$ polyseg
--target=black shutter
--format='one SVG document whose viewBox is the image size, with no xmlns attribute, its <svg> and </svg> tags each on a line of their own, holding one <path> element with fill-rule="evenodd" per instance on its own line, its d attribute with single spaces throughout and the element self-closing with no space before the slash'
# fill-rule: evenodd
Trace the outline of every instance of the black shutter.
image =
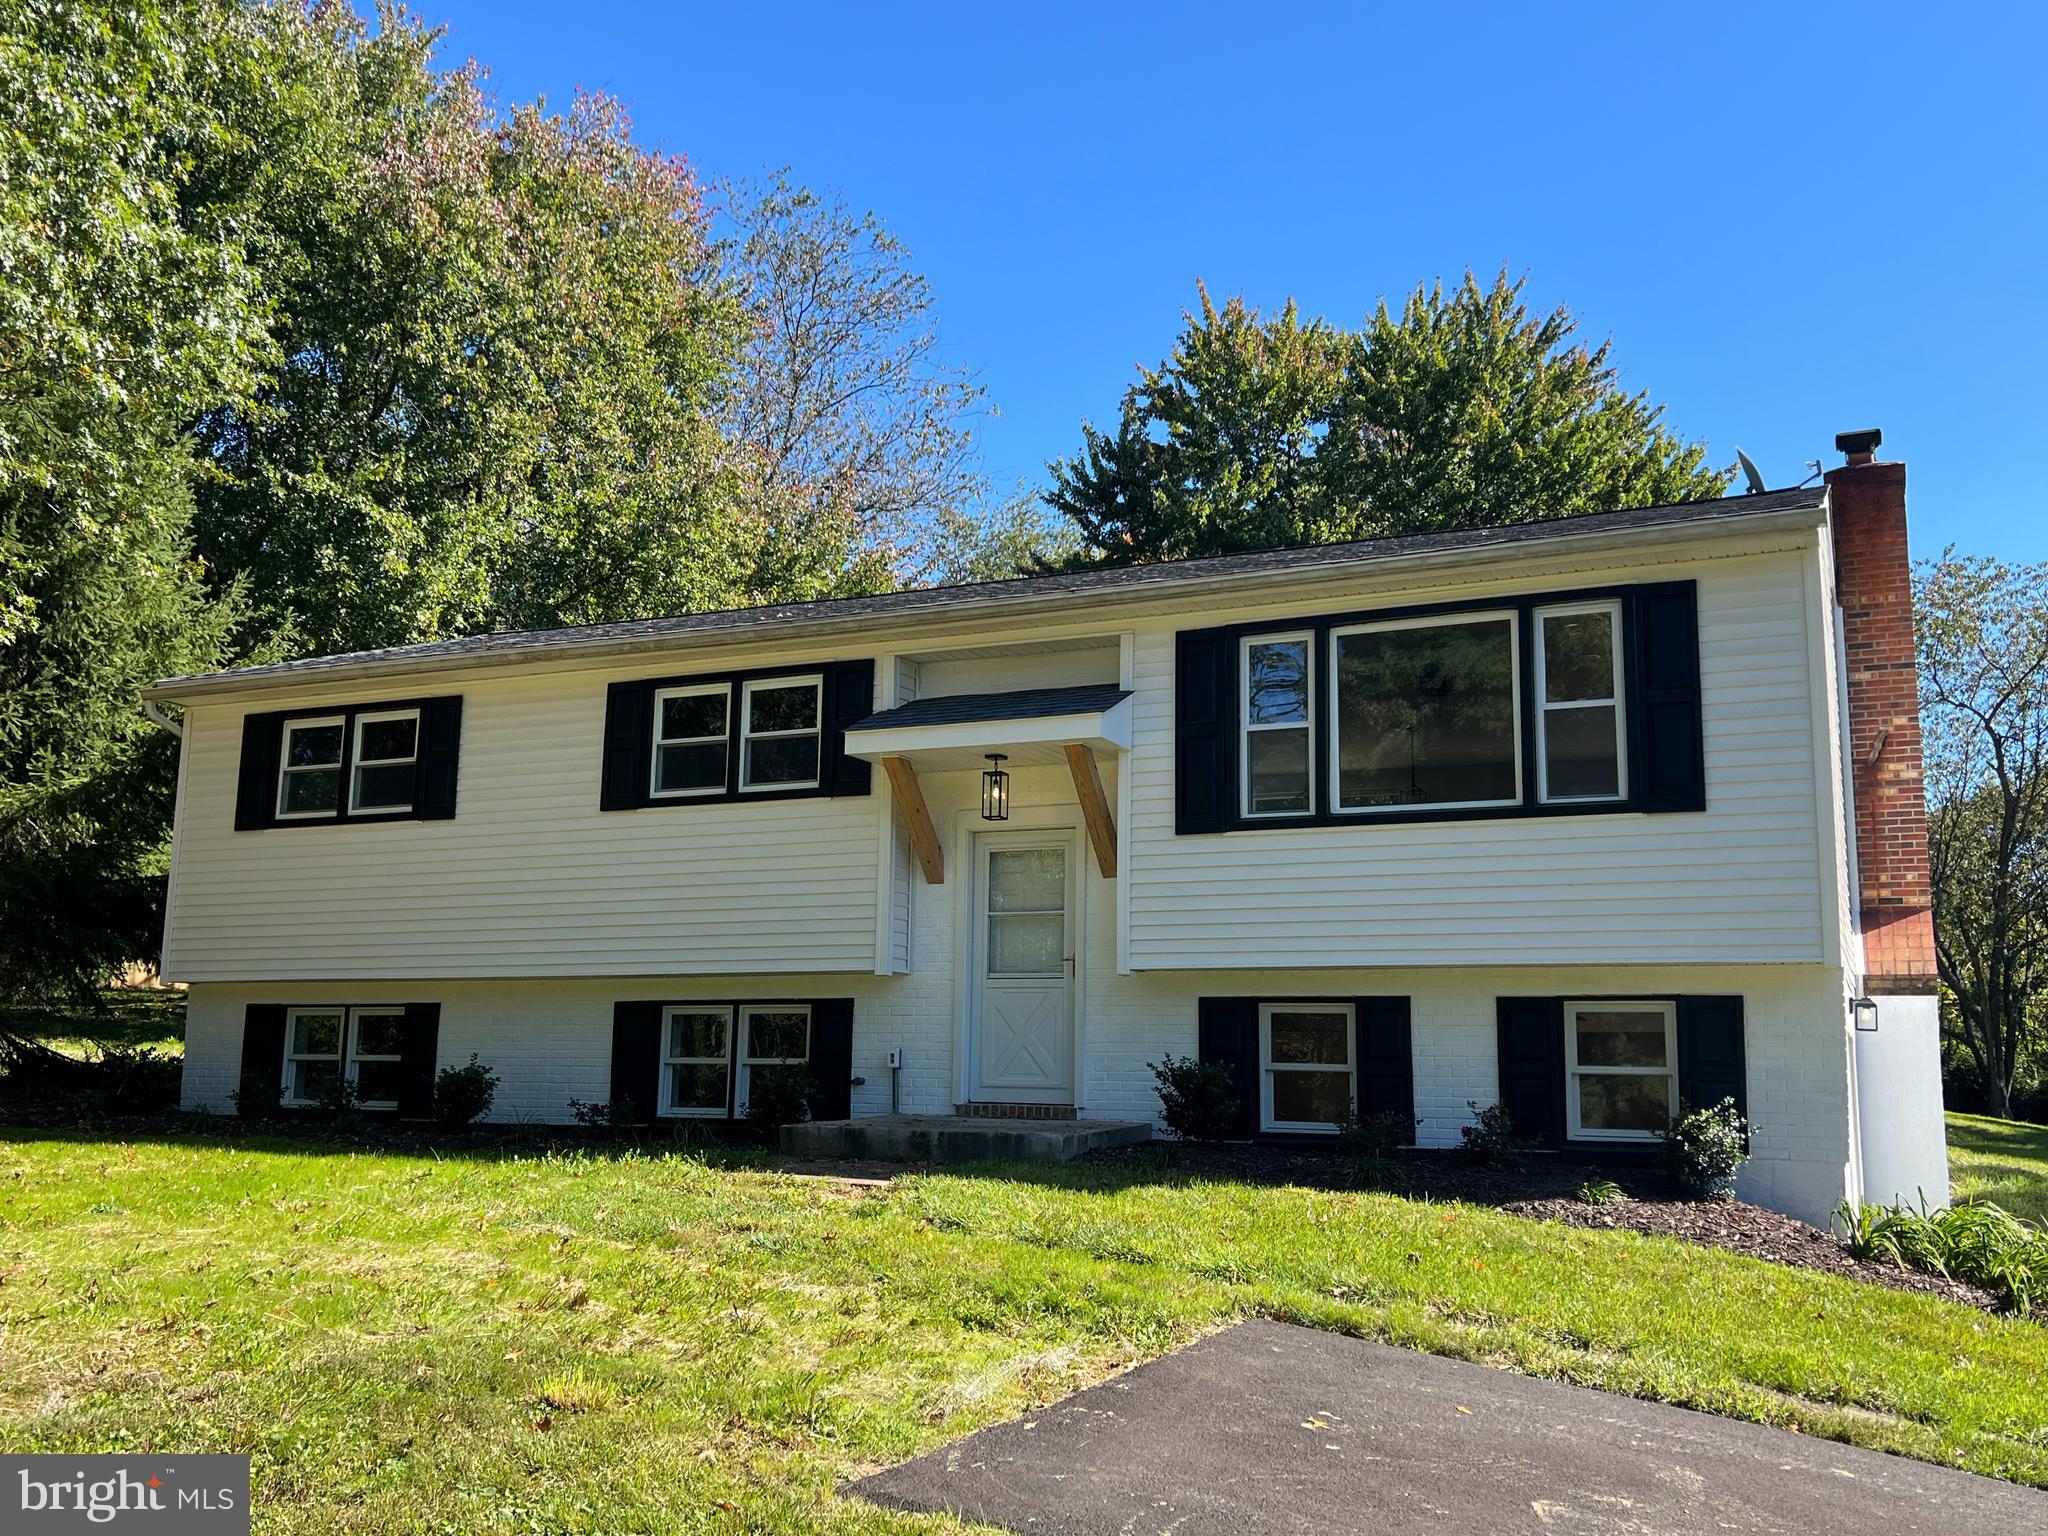
<svg viewBox="0 0 2048 1536">
<path fill-rule="evenodd" d="M 1679 1092 L 1682 1105 L 1689 1108 L 1710 1108 L 1731 1097 L 1741 1113 L 1747 1116 L 1743 997 L 1739 996 L 1685 996 L 1678 999 L 1677 1022 L 1679 1065 Z"/>
<path fill-rule="evenodd" d="M 1225 630 L 1183 631 L 1177 636 L 1175 741 L 1176 834 L 1212 833 L 1226 830 L 1235 820 L 1237 733 L 1235 706 L 1236 639 Z"/>
<path fill-rule="evenodd" d="M 1256 1002 L 1252 998 L 1204 997 L 1198 1001 L 1198 1059 L 1205 1064 L 1218 1064 L 1229 1070 L 1239 1109 L 1235 1133 L 1249 1138 L 1256 1133 L 1259 1122 L 1259 1052 Z"/>
<path fill-rule="evenodd" d="M 853 1046 L 854 1001 L 849 998 L 813 1000 L 811 1007 L 810 1067 L 816 1090 L 809 1107 L 812 1120 L 842 1120 L 850 1117 Z"/>
<path fill-rule="evenodd" d="M 1642 587 L 1634 596 L 1634 668 L 1636 692 L 1632 705 L 1632 800 L 1641 810 L 1664 812 L 1696 811 L 1705 809 L 1703 735 L 1698 648 L 1696 584 L 1684 582 Z"/>
<path fill-rule="evenodd" d="M 658 1113 L 662 1018 L 662 1005 L 657 1002 L 631 1002 L 615 1003 L 611 1069 L 610 1102 L 616 1114 L 625 1106 L 630 1106 L 634 1123 L 651 1123 Z"/>
<path fill-rule="evenodd" d="M 286 1012 L 285 1004 L 252 1004 L 246 1005 L 239 1083 L 238 1112 L 246 1118 L 275 1111 L 282 1097 Z"/>
<path fill-rule="evenodd" d="M 419 819 L 451 819 L 455 816 L 461 731 L 462 696 L 429 698 L 421 704 L 420 747 L 415 804 Z"/>
<path fill-rule="evenodd" d="M 872 765 L 864 760 L 845 755 L 845 727 L 874 713 L 874 662 L 870 659 L 835 664 L 826 674 L 826 730 L 822 740 L 825 790 L 833 796 L 870 794 Z"/>
<path fill-rule="evenodd" d="M 440 1009 L 439 1003 L 413 1003 L 405 1005 L 405 1027 L 400 1062 L 400 1078 L 396 1112 L 399 1118 L 417 1120 L 431 1118 L 434 1110 L 433 1098 L 438 1062 L 438 1028 Z"/>
<path fill-rule="evenodd" d="M 250 714 L 244 718 L 234 828 L 239 831 L 261 829 L 274 825 L 282 743 L 283 713 Z"/>
<path fill-rule="evenodd" d="M 1363 997 L 1355 999 L 1358 1039 L 1357 1113 L 1361 1119 L 1384 1113 L 1401 1117 L 1406 1127 L 1401 1138 L 1404 1145 L 1414 1140 L 1414 1089 L 1410 1001 L 1407 997 Z"/>
<path fill-rule="evenodd" d="M 608 689 L 603 754 L 600 809 L 606 811 L 634 809 L 647 803 L 651 770 L 653 686 L 644 680 L 612 683 Z"/>
<path fill-rule="evenodd" d="M 1562 1006 L 1559 998 L 1497 998 L 1499 1101 L 1507 1108 L 1514 1135 L 1550 1147 L 1561 1147 L 1565 1139 L 1565 1080 Z"/>
</svg>

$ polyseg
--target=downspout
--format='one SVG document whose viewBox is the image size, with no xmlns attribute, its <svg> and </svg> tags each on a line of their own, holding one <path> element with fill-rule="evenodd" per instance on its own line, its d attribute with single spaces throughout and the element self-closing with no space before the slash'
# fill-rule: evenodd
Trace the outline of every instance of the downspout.
<svg viewBox="0 0 2048 1536">
<path fill-rule="evenodd" d="M 145 715 L 151 722 L 181 741 L 184 733 L 182 724 L 168 716 L 159 704 L 152 700 L 145 700 L 142 707 Z"/>
</svg>

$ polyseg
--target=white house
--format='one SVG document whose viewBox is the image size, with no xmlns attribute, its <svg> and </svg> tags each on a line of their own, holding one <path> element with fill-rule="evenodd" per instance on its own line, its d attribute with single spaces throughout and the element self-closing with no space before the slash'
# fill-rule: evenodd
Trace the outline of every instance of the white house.
<svg viewBox="0 0 2048 1536">
<path fill-rule="evenodd" d="M 1173 1052 L 1224 1062 L 1239 1085 L 1246 1136 L 1324 1136 L 1346 1108 L 1414 1114 L 1421 1146 L 1454 1146 L 1473 1102 L 1505 1101 L 1520 1132 L 1570 1154 L 1641 1156 L 1675 1105 L 1736 1097 L 1756 1125 L 1744 1195 L 1819 1222 L 1841 1198 L 1946 1193 L 1901 466 L 1874 462 L 1867 432 L 1823 486 L 1480 530 L 401 647 L 164 681 L 151 697 L 184 707 L 184 743 L 163 972 L 190 985 L 185 1103 L 312 1102 L 345 1077 L 366 1105 L 422 1111 L 436 1068 L 479 1056 L 501 1074 L 496 1119 L 565 1121 L 573 1100 L 630 1105 L 640 1117 L 731 1117 L 764 1065 L 808 1060 L 822 1117 L 969 1113 L 1150 1120 L 1159 1110 L 1150 1064 Z M 984 789 L 992 753 L 1006 777 L 998 806 Z"/>
</svg>

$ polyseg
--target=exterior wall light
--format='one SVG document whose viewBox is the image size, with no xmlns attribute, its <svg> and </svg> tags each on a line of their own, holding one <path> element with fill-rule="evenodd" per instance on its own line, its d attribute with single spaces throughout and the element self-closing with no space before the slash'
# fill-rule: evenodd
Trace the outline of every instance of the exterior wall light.
<svg viewBox="0 0 2048 1536">
<path fill-rule="evenodd" d="M 1006 754 L 990 753 L 985 755 L 992 766 L 982 774 L 981 816 L 987 822 L 1002 822 L 1008 820 L 1010 797 L 1010 775 L 1000 766 L 1006 759 Z"/>
<path fill-rule="evenodd" d="M 1855 1030 L 1859 1032 L 1876 1032 L 1878 1028 L 1878 1005 L 1875 999 L 1867 996 L 1859 996 L 1851 999 L 1852 1018 Z"/>
</svg>

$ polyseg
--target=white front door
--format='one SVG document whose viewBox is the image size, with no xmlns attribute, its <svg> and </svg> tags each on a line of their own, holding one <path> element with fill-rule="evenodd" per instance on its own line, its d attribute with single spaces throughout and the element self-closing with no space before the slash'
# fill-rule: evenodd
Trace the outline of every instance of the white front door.
<svg viewBox="0 0 2048 1536">
<path fill-rule="evenodd" d="M 972 1098 L 977 1102 L 1073 1104 L 1073 978 L 1076 952 L 1073 891 L 1076 863 L 1071 832 L 982 834 L 977 838 L 975 924 L 969 945 L 974 967 L 971 1002 Z"/>
</svg>

